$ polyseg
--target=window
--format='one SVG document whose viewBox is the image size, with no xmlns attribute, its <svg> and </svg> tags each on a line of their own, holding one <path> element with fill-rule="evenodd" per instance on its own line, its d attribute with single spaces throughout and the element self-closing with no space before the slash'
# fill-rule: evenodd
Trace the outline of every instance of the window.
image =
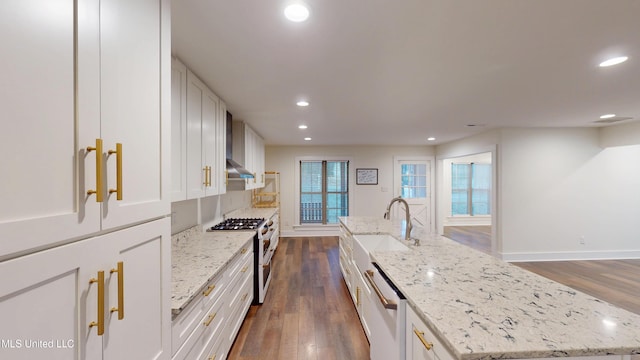
<svg viewBox="0 0 640 360">
<path fill-rule="evenodd" d="M 337 224 L 339 216 L 348 216 L 348 161 L 334 161 L 319 160 L 315 161 L 300 161 L 300 224 Z"/>
<path fill-rule="evenodd" d="M 490 215 L 491 211 L 490 207 L 491 189 L 491 164 L 483 164 L 467 163 L 459 164 L 452 164 L 452 192 L 451 197 L 452 211 L 452 215 Z"/>
<path fill-rule="evenodd" d="M 427 167 L 426 163 L 403 163 L 401 166 L 401 196 L 406 199 L 417 198 L 427 198 Z"/>
</svg>

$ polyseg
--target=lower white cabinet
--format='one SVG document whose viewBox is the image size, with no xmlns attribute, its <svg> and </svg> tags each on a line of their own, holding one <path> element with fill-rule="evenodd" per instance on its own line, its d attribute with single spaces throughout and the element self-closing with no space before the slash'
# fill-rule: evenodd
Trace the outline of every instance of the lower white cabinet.
<svg viewBox="0 0 640 360">
<path fill-rule="evenodd" d="M 421 318 L 416 313 L 410 305 L 406 305 L 406 350 L 407 360 L 420 360 L 424 359 L 431 360 L 453 360 L 455 359 L 442 344 L 438 338 L 433 334 Z"/>
<path fill-rule="evenodd" d="M 245 244 L 224 269 L 205 285 L 194 300 L 172 321 L 172 336 L 173 360 L 212 359 L 220 360 L 226 358 L 248 310 L 253 298 L 254 265 L 253 238 Z"/>
<path fill-rule="evenodd" d="M 340 268 L 352 300 L 356 308 L 362 326 L 368 339 L 370 339 L 371 331 L 370 327 L 371 319 L 371 307 L 372 291 L 370 287 L 366 282 L 363 276 L 364 269 L 359 269 L 353 258 L 353 235 L 341 225 L 339 244 Z"/>
<path fill-rule="evenodd" d="M 170 315 L 170 269 L 165 265 L 170 262 L 170 220 L 165 218 L 126 229 L 8 260 L 0 263 L 0 271 L 3 275 L 3 285 L 0 289 L 0 317 L 6 326 L 0 326 L 0 359 L 40 359 L 168 359 L 170 355 L 169 339 Z"/>
</svg>

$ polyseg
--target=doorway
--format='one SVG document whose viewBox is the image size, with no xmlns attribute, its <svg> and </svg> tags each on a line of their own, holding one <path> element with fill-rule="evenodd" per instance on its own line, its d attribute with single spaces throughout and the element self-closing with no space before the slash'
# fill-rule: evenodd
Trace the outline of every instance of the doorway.
<svg viewBox="0 0 640 360">
<path fill-rule="evenodd" d="M 438 164 L 439 168 L 438 215 L 438 232 L 444 236 L 480 251 L 496 256 L 500 252 L 496 234 L 496 183 L 495 150 L 473 154 L 439 159 Z"/>
</svg>

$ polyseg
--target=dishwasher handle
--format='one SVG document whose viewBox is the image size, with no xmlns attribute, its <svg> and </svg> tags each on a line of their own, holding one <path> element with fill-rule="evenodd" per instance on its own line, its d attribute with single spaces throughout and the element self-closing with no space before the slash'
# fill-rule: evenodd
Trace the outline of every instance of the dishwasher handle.
<svg viewBox="0 0 640 360">
<path fill-rule="evenodd" d="M 373 279 L 374 274 L 373 270 L 367 270 L 363 273 L 366 279 L 372 287 L 374 291 L 378 297 L 384 308 L 387 309 L 397 310 L 397 304 L 391 300 L 386 298 L 382 293 L 378 287 Z"/>
</svg>

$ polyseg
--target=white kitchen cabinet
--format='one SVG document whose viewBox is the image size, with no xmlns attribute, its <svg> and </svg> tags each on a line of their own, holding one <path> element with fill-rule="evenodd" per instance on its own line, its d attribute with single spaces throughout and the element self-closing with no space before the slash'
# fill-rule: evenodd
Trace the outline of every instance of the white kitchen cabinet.
<svg viewBox="0 0 640 360">
<path fill-rule="evenodd" d="M 224 119 L 222 118 L 221 101 L 194 73 L 187 69 L 186 101 L 187 137 L 186 141 L 187 147 L 187 179 L 187 198 L 191 199 L 220 194 L 220 186 L 224 177 L 225 162 L 223 162 L 225 155 L 221 150 L 226 134 L 226 110 Z"/>
<path fill-rule="evenodd" d="M 368 339 L 370 338 L 371 332 L 371 328 L 372 296 L 372 292 L 371 288 L 364 278 L 362 273 L 367 269 L 359 269 L 353 258 L 353 235 L 342 225 L 340 225 L 339 249 L 340 265 L 342 274 L 359 317 L 362 326 Z"/>
<path fill-rule="evenodd" d="M 172 174 L 171 181 L 171 201 L 181 201 L 187 199 L 187 173 L 187 117 L 186 100 L 187 92 L 186 88 L 187 84 L 187 69 L 185 65 L 176 58 L 172 58 L 171 95 L 172 114 L 171 117 L 171 170 Z"/>
<path fill-rule="evenodd" d="M 440 341 L 431 331 L 420 317 L 415 312 L 411 306 L 406 305 L 406 350 L 407 360 L 453 360 L 455 359 L 443 345 Z"/>
<path fill-rule="evenodd" d="M 209 359 L 215 356 L 215 359 L 222 359 L 226 357 L 243 321 L 253 298 L 254 264 L 253 240 L 251 237 L 240 250 L 219 273 L 210 280 L 196 296 L 187 307 L 180 312 L 172 322 L 173 360 Z"/>
<path fill-rule="evenodd" d="M 166 218 L 93 238 L 15 258 L 0 263 L 0 273 L 18 276 L 5 276 L 0 291 L 0 314 L 6 326 L 0 326 L 0 339 L 11 341 L 12 347 L 0 346 L 0 358 L 21 359 L 45 358 L 50 359 L 167 359 L 170 340 L 165 330 L 170 322 L 170 269 L 164 265 L 170 261 L 170 220 Z M 91 327 L 92 322 L 103 324 Z"/>
<path fill-rule="evenodd" d="M 4 35 L 0 41 L 5 53 L 1 60 L 5 72 L 0 94 L 5 121 L 0 122 L 0 132 L 6 135 L 0 143 L 2 176 L 0 215 L 0 259 L 7 258 L 87 237 L 102 231 L 161 217 L 169 212 L 170 204 L 167 192 L 168 166 L 162 166 L 169 149 L 169 79 L 160 75 L 169 71 L 168 0 L 128 1 L 124 0 L 102 1 L 88 0 L 51 2 L 43 0 L 11 0 L 0 4 L 0 30 Z"/>
<path fill-rule="evenodd" d="M 240 163 L 250 172 L 254 175 L 254 179 L 244 179 L 245 183 L 244 190 L 263 188 L 265 180 L 264 174 L 265 168 L 265 156 L 264 141 L 260 135 L 246 123 L 242 121 L 233 121 L 233 159 Z"/>
</svg>

